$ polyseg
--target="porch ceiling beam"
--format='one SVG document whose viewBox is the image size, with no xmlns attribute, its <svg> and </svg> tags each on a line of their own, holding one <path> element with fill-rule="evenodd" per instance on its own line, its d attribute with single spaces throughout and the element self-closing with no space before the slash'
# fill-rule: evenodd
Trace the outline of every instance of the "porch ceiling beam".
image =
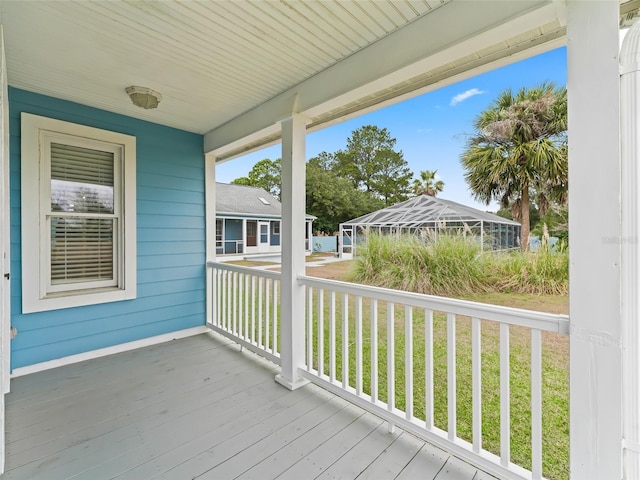
<svg viewBox="0 0 640 480">
<path fill-rule="evenodd" d="M 295 113 L 302 114 L 312 120 L 342 106 L 398 85 L 433 69 L 497 44 L 524 32 L 559 19 L 563 25 L 564 3 L 548 0 L 532 0 L 515 2 L 455 0 L 424 16 L 302 82 L 288 90 L 206 134 L 204 144 L 206 153 L 213 153 L 220 159 L 229 158 L 249 146 L 265 145 L 279 140 L 279 121 Z"/>
</svg>

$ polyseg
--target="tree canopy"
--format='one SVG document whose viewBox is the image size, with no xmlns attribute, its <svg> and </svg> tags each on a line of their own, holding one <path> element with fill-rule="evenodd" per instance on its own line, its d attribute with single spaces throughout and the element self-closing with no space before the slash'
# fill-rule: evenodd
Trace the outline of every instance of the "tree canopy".
<svg viewBox="0 0 640 480">
<path fill-rule="evenodd" d="M 337 231 L 340 223 L 407 199 L 413 193 L 415 185 L 410 184 L 414 173 L 410 170 L 401 150 L 395 150 L 396 141 L 387 129 L 371 125 L 366 125 L 353 131 L 346 142 L 346 148 L 332 153 L 324 151 L 308 161 L 306 172 L 306 212 L 317 217 L 313 227 L 318 231 L 333 233 Z M 235 179 L 231 183 L 263 188 L 279 198 L 281 181 L 281 159 L 272 160 L 267 158 L 256 163 L 247 176 Z M 441 180 L 435 181 L 435 171 L 420 172 L 434 175 L 430 184 L 423 176 L 424 187 L 441 191 L 444 184 Z"/>
<path fill-rule="evenodd" d="M 281 159 L 273 160 L 266 158 L 255 164 L 246 177 L 240 177 L 234 180 L 230 183 L 262 188 L 280 200 L 281 186 Z"/>
<path fill-rule="evenodd" d="M 444 190 L 444 180 L 436 180 L 437 170 L 425 170 L 420 172 L 418 179 L 414 179 L 412 187 L 414 195 L 421 195 L 423 194 L 431 196 L 438 196 L 436 195 Z"/>
<path fill-rule="evenodd" d="M 568 170 L 566 137 L 567 123 L 567 100 L 566 89 L 550 83 L 544 83 L 536 87 L 519 89 L 515 94 L 509 89 L 502 91 L 489 107 L 476 117 L 474 123 L 474 133 L 470 138 L 466 149 L 461 156 L 461 162 L 465 171 L 465 178 L 477 200 L 488 204 L 493 200 L 499 200 L 503 208 L 511 206 L 514 218 L 521 222 L 521 250 L 527 251 L 530 228 L 530 202 L 534 198 L 543 216 L 551 202 L 561 204 L 565 202 L 568 185 Z"/>
<path fill-rule="evenodd" d="M 339 175 L 331 169 L 325 161 L 331 155 L 324 152 L 318 156 L 310 159 L 307 164 L 306 173 L 306 212 L 318 217 L 314 224 L 314 229 L 330 234 L 337 231 L 340 223 L 376 210 L 383 208 L 384 204 L 382 200 L 374 196 L 369 192 L 354 188 L 350 180 Z"/>
<path fill-rule="evenodd" d="M 383 200 L 386 206 L 408 199 L 411 192 L 410 182 L 413 176 L 403 155 L 402 151 L 395 151 L 396 139 L 392 137 L 387 129 L 371 125 L 366 125 L 353 131 L 347 141 L 346 149 L 338 151 L 334 155 L 333 170 L 340 176 L 350 180 L 354 188 L 366 191 Z"/>
</svg>

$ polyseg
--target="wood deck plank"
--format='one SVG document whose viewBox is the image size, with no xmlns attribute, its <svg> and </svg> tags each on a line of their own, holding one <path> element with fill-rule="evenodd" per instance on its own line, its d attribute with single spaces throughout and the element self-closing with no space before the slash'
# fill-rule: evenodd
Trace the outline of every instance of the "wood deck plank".
<svg viewBox="0 0 640 480">
<path fill-rule="evenodd" d="M 454 457 L 450 456 L 444 466 L 434 479 L 435 480 L 476 480 L 476 476 L 477 470 L 466 463 L 461 461 Z"/>
<path fill-rule="evenodd" d="M 388 432 L 387 422 L 383 422 L 369 435 L 346 452 L 332 464 L 316 477 L 316 480 L 334 480 L 342 478 L 355 478 L 362 472 L 397 439 L 401 432 L 397 429 L 392 433 Z"/>
<path fill-rule="evenodd" d="M 449 457 L 447 453 L 429 444 L 425 443 L 418 453 L 416 454 L 396 478 L 396 480 L 411 480 L 419 477 L 424 478 L 431 478 L 435 479 L 444 467 Z"/>
<path fill-rule="evenodd" d="M 236 478 L 251 479 L 342 478 L 414 478 L 412 474 L 420 472 L 420 478 L 443 480 L 492 479 L 475 475 L 477 471 L 463 462 L 446 456 L 435 474 L 436 457 L 424 442 L 399 430 L 390 435 L 383 420 L 312 384 L 290 393 L 273 380 L 279 368 L 213 334 L 208 333 L 13 379 L 7 405 L 7 470 L 2 480 L 167 480 Z"/>
<path fill-rule="evenodd" d="M 208 473 L 218 466 L 232 459 L 223 469 L 232 468 L 237 465 L 239 458 L 251 465 L 274 452 L 283 444 L 293 439 L 316 426 L 337 416 L 337 420 L 343 420 L 349 416 L 342 411 L 354 412 L 353 407 L 343 400 L 335 398 L 298 417 L 278 419 L 277 423 L 268 419 L 247 430 L 220 443 L 216 447 L 204 450 L 195 457 L 157 478 L 165 480 L 170 480 L 178 478 L 230 478 L 219 473 L 213 474 Z"/>
<path fill-rule="evenodd" d="M 403 431 L 394 442 L 386 449 L 356 477 L 359 480 L 393 479 L 397 477 L 398 475 L 415 456 L 423 446 L 425 442 Z"/>
<path fill-rule="evenodd" d="M 215 382 L 215 392 L 207 396 L 208 391 L 204 389 L 188 390 L 185 395 L 175 395 L 161 398 L 156 402 L 130 412 L 123 409 L 119 415 L 107 420 L 89 424 L 83 428 L 63 436 L 59 435 L 47 441 L 38 441 L 33 437 L 14 442 L 11 446 L 17 453 L 11 457 L 13 467 L 17 467 L 34 459 L 46 456 L 87 441 L 133 423 L 138 423 L 148 428 L 157 423 L 173 421 L 172 415 L 178 418 L 186 412 L 206 412 L 218 396 L 235 399 L 237 394 L 244 392 L 243 385 L 237 382 L 238 375 L 233 375 L 223 382 Z M 270 381 L 250 376 L 248 378 L 256 378 L 256 383 Z"/>
<path fill-rule="evenodd" d="M 255 424 L 263 417 L 292 412 L 293 405 L 298 405 L 298 408 L 312 408 L 325 400 L 308 392 L 294 393 L 290 398 L 279 398 L 270 402 L 266 402 L 261 407 L 249 410 L 242 406 L 237 409 L 227 411 L 225 415 L 212 415 L 208 422 L 202 414 L 192 416 L 180 422 L 180 428 L 172 430 L 165 428 L 149 432 L 144 441 L 137 449 L 128 451 L 125 455 L 111 459 L 83 473 L 79 478 L 93 479 L 99 473 L 108 473 L 109 478 L 128 479 L 152 478 L 189 459 L 203 445 L 211 445 Z"/>
<path fill-rule="evenodd" d="M 56 427 L 60 417 L 64 417 L 66 412 L 74 411 L 73 422 L 67 422 L 62 426 L 66 432 L 74 431 L 77 425 L 86 425 L 86 415 L 90 416 L 95 421 L 113 418 L 123 411 L 124 406 L 130 412 L 143 409 L 163 398 L 175 395 L 173 385 L 180 384 L 183 391 L 206 390 L 215 387 L 216 382 L 225 380 L 224 376 L 216 377 L 214 366 L 203 369 L 186 369 L 168 374 L 145 370 L 138 373 L 143 380 L 135 382 L 120 382 L 114 387 L 105 386 L 86 392 L 77 394 L 69 399 L 61 399 L 48 407 L 42 406 L 34 407 L 31 417 L 28 412 L 17 412 L 12 421 L 7 423 L 12 432 L 8 443 L 32 436 L 34 432 L 43 432 L 54 430 L 61 433 Z M 241 374 L 246 375 L 262 373 L 262 378 L 267 379 L 271 375 L 261 372 L 252 372 L 252 366 L 236 362 L 228 366 L 223 363 L 226 375 L 231 376 Z M 102 402 L 104 407 L 96 411 L 95 402 Z M 133 388 L 135 394 L 130 393 Z M 108 402 L 103 401 L 108 398 Z"/>
<path fill-rule="evenodd" d="M 224 348 L 232 343 L 226 339 L 216 338 L 212 342 L 213 338 L 210 333 L 189 337 L 189 348 L 185 350 L 183 339 L 171 341 L 158 345 L 151 346 L 52 369 L 16 378 L 12 384 L 11 391 L 12 395 L 7 397 L 7 404 L 17 403 L 21 404 L 39 399 L 48 400 L 54 398 L 56 394 L 63 396 L 68 396 L 70 392 L 80 391 L 86 384 L 92 385 L 92 378 L 103 375 L 105 371 L 120 371 L 123 378 L 127 376 L 135 377 L 135 373 L 129 368 L 137 363 L 153 362 L 159 365 L 164 361 L 175 364 L 168 359 L 173 358 L 177 360 L 191 356 L 198 357 L 200 353 Z M 28 381 L 21 380 L 28 377 Z M 106 358 L 109 362 L 103 362 Z"/>
<path fill-rule="evenodd" d="M 263 460 L 255 464 L 252 468 L 248 468 L 240 455 L 235 458 L 233 462 L 226 462 L 218 468 L 208 472 L 202 478 L 224 478 L 239 478 L 247 479 L 264 477 L 271 478 L 276 478 L 299 461 L 321 450 L 326 451 L 323 447 L 328 442 L 332 444 L 354 425 L 362 425 L 363 429 L 368 429 L 366 417 L 359 409 L 348 408 L 330 418 L 306 432 L 289 441 L 286 435 L 277 435 L 287 443 L 270 455 L 260 452 Z M 310 472 L 305 472 L 302 476 L 296 478 L 309 477 Z M 245 458 L 252 452 L 243 452 Z M 264 441 L 271 441 L 269 438 Z"/>
<path fill-rule="evenodd" d="M 383 423 L 381 419 L 371 414 L 367 413 L 352 423 L 348 425 L 334 436 L 310 451 L 301 450 L 299 458 L 291 467 L 284 470 L 282 474 L 274 477 L 283 480 L 291 479 L 296 480 L 304 477 L 313 478 L 319 475 L 352 448 L 373 432 Z M 278 457 L 270 459 L 272 465 L 277 465 L 282 470 L 286 464 L 282 461 L 286 458 L 296 459 L 291 453 L 289 447 L 278 453 Z"/>
</svg>

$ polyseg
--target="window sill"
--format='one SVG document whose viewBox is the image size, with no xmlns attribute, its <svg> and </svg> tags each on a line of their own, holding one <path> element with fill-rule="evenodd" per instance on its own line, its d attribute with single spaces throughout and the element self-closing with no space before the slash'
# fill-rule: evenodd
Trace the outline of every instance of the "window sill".
<svg viewBox="0 0 640 480">
<path fill-rule="evenodd" d="M 23 294 L 22 314 L 62 309 L 134 299 L 136 298 L 136 288 L 122 289 L 115 287 L 100 288 L 87 290 L 78 290 L 48 294 L 45 298 L 30 298 Z"/>
</svg>

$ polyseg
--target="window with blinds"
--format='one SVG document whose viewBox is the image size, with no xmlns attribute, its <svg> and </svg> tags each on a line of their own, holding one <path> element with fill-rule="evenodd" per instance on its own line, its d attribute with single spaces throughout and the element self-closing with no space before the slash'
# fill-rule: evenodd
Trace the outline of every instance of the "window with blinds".
<svg viewBox="0 0 640 480">
<path fill-rule="evenodd" d="M 106 282 L 105 285 L 116 283 L 116 271 L 114 249 L 116 245 L 114 233 L 117 229 L 117 216 L 114 211 L 114 171 L 115 153 L 59 143 L 51 143 L 51 213 L 49 220 L 51 226 L 50 249 L 50 281 L 52 286 L 58 285 L 63 286 L 83 282 Z"/>
<path fill-rule="evenodd" d="M 22 113 L 22 232 L 23 260 L 23 313 L 136 298 L 136 207 L 135 202 L 136 168 L 135 137 L 118 133 Z"/>
</svg>

